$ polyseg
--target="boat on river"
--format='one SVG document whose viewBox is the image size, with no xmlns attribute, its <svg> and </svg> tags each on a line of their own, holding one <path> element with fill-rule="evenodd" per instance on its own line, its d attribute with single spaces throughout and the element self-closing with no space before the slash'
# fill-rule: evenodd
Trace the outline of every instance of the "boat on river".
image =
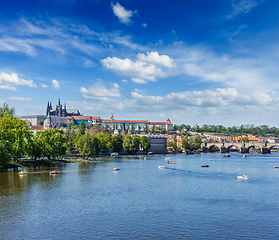
<svg viewBox="0 0 279 240">
<path fill-rule="evenodd" d="M 119 171 L 119 169 L 120 168 L 116 167 L 112 170 L 115 171 Z"/>
<path fill-rule="evenodd" d="M 22 175 L 26 175 L 28 173 L 25 171 L 21 171 L 17 174 Z"/>
<path fill-rule="evenodd" d="M 116 157 L 120 155 L 116 152 L 112 152 L 114 153 L 111 153 L 111 157 Z"/>
<path fill-rule="evenodd" d="M 176 164 L 172 161 L 167 161 L 167 164 Z"/>
<path fill-rule="evenodd" d="M 200 167 L 202 167 L 206 168 L 210 166 L 208 165 L 203 165 Z"/>
<path fill-rule="evenodd" d="M 279 168 L 279 166 L 277 165 L 275 165 L 274 168 Z"/>
<path fill-rule="evenodd" d="M 51 174 L 55 174 L 53 175 L 59 174 L 61 173 L 55 170 L 48 173 Z"/>
<path fill-rule="evenodd" d="M 165 166 L 163 165 L 159 165 L 158 168 L 165 168 Z"/>
<path fill-rule="evenodd" d="M 245 175 L 240 175 L 242 176 L 237 176 L 237 179 L 249 179 L 251 178 Z"/>
</svg>

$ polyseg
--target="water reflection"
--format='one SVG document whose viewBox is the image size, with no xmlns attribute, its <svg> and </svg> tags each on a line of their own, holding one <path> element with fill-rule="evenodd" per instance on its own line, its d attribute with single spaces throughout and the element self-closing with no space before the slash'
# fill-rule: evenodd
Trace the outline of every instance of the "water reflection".
<svg viewBox="0 0 279 240">
<path fill-rule="evenodd" d="M 101 161 L 73 163 L 51 167 L 34 167 L 19 169 L 27 171 L 27 175 L 19 176 L 17 171 L 0 172 L 0 212 L 0 230 L 1 238 L 18 239 L 48 239 L 51 231 L 51 239 L 98 238 L 114 238 L 129 239 L 133 238 L 162 239 L 178 239 L 182 238 L 197 239 L 205 238 L 210 239 L 222 239 L 257 238 L 262 239 L 267 237 L 275 239 L 279 237 L 276 228 L 278 221 L 279 208 L 277 202 L 279 195 L 278 187 L 279 169 L 274 169 L 274 165 L 279 165 L 279 154 L 272 154 L 268 156 L 248 154 L 246 159 L 239 154 L 234 154 L 229 158 L 225 158 L 220 154 L 201 154 L 199 155 L 156 155 L 143 157 L 137 156 L 131 156 L 114 158 L 104 157 Z M 237 180 L 236 175 L 246 174 L 250 176 L 250 180 Z M 172 167 L 166 164 L 166 156 L 176 163 Z M 52 175 L 48 173 L 54 169 L 62 173 L 58 175 Z M 200 168 L 203 164 L 211 165 L 208 169 Z M 165 169 L 159 169 L 157 165 L 165 165 Z M 113 167 L 119 167 L 120 171 L 114 172 Z M 217 161 L 209 161 L 214 157 Z"/>
</svg>

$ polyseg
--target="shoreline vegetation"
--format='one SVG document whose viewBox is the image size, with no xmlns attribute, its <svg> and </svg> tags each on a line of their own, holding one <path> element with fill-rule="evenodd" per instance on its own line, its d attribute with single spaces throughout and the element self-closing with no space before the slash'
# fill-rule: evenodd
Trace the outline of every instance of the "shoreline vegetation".
<svg viewBox="0 0 279 240">
<path fill-rule="evenodd" d="M 61 164 L 61 160 L 57 163 L 57 159 L 62 159 L 63 162 L 73 162 L 90 160 L 113 153 L 121 154 L 125 151 L 124 155 L 147 154 L 150 147 L 150 144 L 146 135 L 139 136 L 137 131 L 123 131 L 116 135 L 105 126 L 97 124 L 93 126 L 86 125 L 83 121 L 77 127 L 71 122 L 68 123 L 68 130 L 64 131 L 59 129 L 54 128 L 33 132 L 24 120 L 13 117 L 15 112 L 14 108 L 9 108 L 8 104 L 4 103 L 0 110 L 0 169 L 27 166 L 35 166 L 44 165 Z M 179 126 L 174 125 L 174 132 L 168 133 L 172 135 L 172 140 L 167 142 L 167 149 L 169 153 L 176 153 L 182 149 L 184 149 L 186 155 L 190 150 L 200 154 L 200 148 L 202 143 L 201 138 L 198 133 L 208 133 L 216 135 L 225 135 L 233 133 L 255 132 L 266 134 L 274 133 L 279 135 L 279 129 L 274 128 L 270 129 L 264 124 L 260 127 L 248 126 L 244 127 L 243 125 L 239 128 L 226 128 L 221 125 L 216 126 L 212 125 L 204 125 L 201 129 L 197 126 L 192 128 L 188 125 L 183 124 Z M 145 133 L 158 133 L 162 134 L 166 132 L 159 129 L 150 129 Z M 177 133 L 185 136 L 182 141 L 180 147 L 177 141 Z M 75 154 L 78 154 L 75 159 L 71 157 Z"/>
</svg>

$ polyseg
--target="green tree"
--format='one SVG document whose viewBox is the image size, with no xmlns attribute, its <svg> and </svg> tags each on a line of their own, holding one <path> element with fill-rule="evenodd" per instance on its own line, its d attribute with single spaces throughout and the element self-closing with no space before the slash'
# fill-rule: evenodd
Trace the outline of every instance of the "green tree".
<svg viewBox="0 0 279 240">
<path fill-rule="evenodd" d="M 42 150 L 42 156 L 48 157 L 50 159 L 51 157 L 54 158 L 65 154 L 66 151 L 65 140 L 61 131 L 57 129 L 46 129 L 48 130 L 40 131 L 39 134 L 39 141 L 41 142 Z"/>
<path fill-rule="evenodd" d="M 43 122 L 44 124 L 43 120 L 40 120 L 39 122 L 39 126 L 43 126 Z"/>
<path fill-rule="evenodd" d="M 185 138 L 182 140 L 182 146 L 185 150 L 189 150 L 190 148 L 190 142 L 188 138 L 189 137 Z"/>
<path fill-rule="evenodd" d="M 79 127 L 79 128 L 81 135 L 84 135 L 86 130 L 86 126 L 84 122 L 82 121 L 81 120 Z"/>
<path fill-rule="evenodd" d="M 15 110 L 13 107 L 11 108 L 10 109 L 7 103 L 3 103 L 3 105 L 4 106 L 0 107 L 0 117 L 9 117 L 14 116 Z"/>
<path fill-rule="evenodd" d="M 91 155 L 95 155 L 99 154 L 100 149 L 100 145 L 99 140 L 96 135 L 92 135 L 91 137 L 90 152 Z"/>
<path fill-rule="evenodd" d="M 173 146 L 172 146 L 175 151 L 177 148 L 177 138 L 176 133 L 173 137 Z"/>
<path fill-rule="evenodd" d="M 75 121 L 68 121 L 67 126 L 69 130 L 72 130 L 76 128 L 76 126 L 74 122 Z"/>
<path fill-rule="evenodd" d="M 199 135 L 197 135 L 194 140 L 194 148 L 197 149 L 201 148 L 202 141 Z"/>
<path fill-rule="evenodd" d="M 42 146 L 41 142 L 39 138 L 39 133 L 36 133 L 36 134 L 30 137 L 29 137 L 28 141 L 27 150 L 28 155 L 35 159 L 36 161 L 36 159 L 41 157 L 42 155 Z"/>
<path fill-rule="evenodd" d="M 7 141 L 0 140 L 0 153 L 1 151 L 0 158 L 0 166 L 6 167 L 8 164 L 12 159 L 11 152 L 12 152 L 12 148 L 9 142 Z"/>
<path fill-rule="evenodd" d="M 122 135 L 118 134 L 120 135 L 113 136 L 112 139 L 112 151 L 114 152 L 118 152 L 118 153 L 123 150 L 123 140 Z"/>
<path fill-rule="evenodd" d="M 147 136 L 142 136 L 140 139 L 140 147 L 146 151 L 148 151 L 150 147 L 150 142 L 148 140 Z"/>
<path fill-rule="evenodd" d="M 140 136 L 138 135 L 133 135 L 132 139 L 133 143 L 133 150 L 131 151 L 136 152 L 139 150 L 140 146 Z"/>
<path fill-rule="evenodd" d="M 133 142 L 131 134 L 127 133 L 129 134 L 126 134 L 126 135 L 123 142 L 123 148 L 127 150 L 129 153 L 132 152 L 133 148 Z"/>
<path fill-rule="evenodd" d="M 1 128 L 0 136 L 0 140 L 9 141 L 13 149 L 12 154 L 15 162 L 17 162 L 20 157 L 26 153 L 27 144 L 27 139 L 29 139 L 31 133 L 30 132 L 30 128 L 28 127 L 26 122 L 20 119 L 10 116 L 3 116 L 5 117 L 0 117 L 0 130 Z"/>
<path fill-rule="evenodd" d="M 82 140 L 81 153 L 83 156 L 83 157 L 87 156 L 85 155 L 90 152 L 91 148 L 90 149 L 91 140 L 90 135 L 88 131 L 87 130 L 83 136 L 81 136 Z"/>
<path fill-rule="evenodd" d="M 102 151 L 104 153 L 110 150 L 112 146 L 111 143 L 111 136 L 110 134 L 100 133 L 97 135 L 98 141 L 99 139 L 99 144 Z"/>
</svg>

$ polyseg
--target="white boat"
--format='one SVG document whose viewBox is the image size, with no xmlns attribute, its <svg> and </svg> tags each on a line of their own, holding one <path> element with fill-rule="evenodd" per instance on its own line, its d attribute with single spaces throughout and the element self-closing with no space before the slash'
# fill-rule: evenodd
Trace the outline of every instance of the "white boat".
<svg viewBox="0 0 279 240">
<path fill-rule="evenodd" d="M 237 176 L 237 179 L 249 179 L 251 178 L 245 175 L 240 175 L 242 176 Z"/>
<path fill-rule="evenodd" d="M 170 158 L 165 158 L 165 160 L 170 160 Z"/>
<path fill-rule="evenodd" d="M 159 165 L 158 168 L 165 168 L 165 166 L 163 165 Z"/>
<path fill-rule="evenodd" d="M 28 173 L 25 171 L 21 171 L 17 174 L 22 175 L 24 175 Z"/>
<path fill-rule="evenodd" d="M 110 156 L 115 157 L 120 155 L 116 152 L 110 154 L 112 155 Z"/>
<path fill-rule="evenodd" d="M 152 152 L 148 152 L 148 155 L 152 155 L 154 153 Z"/>
</svg>

